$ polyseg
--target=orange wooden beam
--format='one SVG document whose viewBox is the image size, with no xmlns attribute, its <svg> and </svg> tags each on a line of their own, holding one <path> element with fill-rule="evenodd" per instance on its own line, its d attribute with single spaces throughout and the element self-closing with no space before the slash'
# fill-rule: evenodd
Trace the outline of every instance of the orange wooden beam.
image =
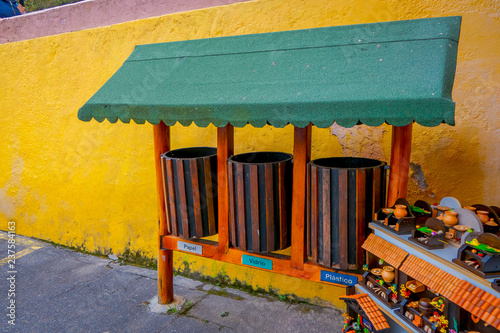
<svg viewBox="0 0 500 333">
<path fill-rule="evenodd" d="M 291 245 L 292 249 L 291 258 L 291 267 L 298 269 L 304 269 L 304 262 L 307 258 L 306 247 L 305 245 L 306 241 L 305 224 L 306 212 L 306 168 L 311 156 L 311 137 L 312 125 L 310 124 L 304 128 L 294 127 L 293 176 L 292 210 L 291 227 Z"/>
<path fill-rule="evenodd" d="M 161 304 L 167 304 L 172 302 L 174 298 L 173 287 L 173 261 L 172 250 L 162 248 L 161 237 L 170 233 L 167 221 L 167 206 L 165 200 L 164 183 L 161 162 L 161 154 L 170 150 L 170 138 L 169 127 L 162 122 L 158 124 L 153 126 L 154 146 L 154 157 L 156 173 L 157 194 L 159 221 L 159 242 L 158 265 L 158 302 Z"/>
<path fill-rule="evenodd" d="M 392 139 L 391 155 L 390 170 L 388 190 L 387 207 L 393 206 L 398 198 L 406 198 L 409 174 L 410 156 L 411 151 L 412 129 L 413 123 L 401 127 L 393 126 Z"/>
<path fill-rule="evenodd" d="M 325 283 L 342 287 L 346 287 L 346 285 L 338 284 L 327 282 L 321 280 L 321 271 L 334 272 L 338 272 L 345 275 L 356 277 L 361 281 L 362 275 L 351 272 L 341 271 L 327 267 L 321 266 L 311 261 L 303 262 L 303 269 L 297 269 L 292 267 L 290 258 L 284 255 L 272 254 L 264 255 L 251 253 L 240 250 L 236 248 L 229 248 L 226 253 L 221 253 L 218 248 L 217 242 L 202 240 L 188 240 L 171 235 L 164 237 L 162 241 L 164 248 L 171 250 L 178 250 L 178 241 L 185 243 L 199 245 L 203 246 L 202 255 L 191 252 L 182 252 L 189 253 L 195 256 L 199 256 L 211 259 L 267 271 L 294 277 L 305 279 L 312 281 Z M 249 255 L 253 257 L 262 258 L 272 260 L 273 264 L 273 269 L 271 271 L 253 266 L 247 266 L 242 264 L 242 255 Z"/>
<path fill-rule="evenodd" d="M 228 181 L 228 176 L 227 159 L 234 154 L 234 127 L 229 124 L 224 127 L 217 128 L 217 169 L 218 191 L 218 230 L 219 252 L 222 253 L 227 253 L 229 246 L 229 204 Z"/>
</svg>

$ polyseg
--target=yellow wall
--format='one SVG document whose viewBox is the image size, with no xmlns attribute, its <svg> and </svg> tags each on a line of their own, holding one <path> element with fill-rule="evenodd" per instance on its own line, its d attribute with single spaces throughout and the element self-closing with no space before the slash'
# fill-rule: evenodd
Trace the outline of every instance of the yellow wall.
<svg viewBox="0 0 500 333">
<path fill-rule="evenodd" d="M 77 111 L 118 68 L 138 44 L 306 28 L 441 16 L 462 15 L 463 20 L 453 98 L 457 103 L 455 128 L 444 124 L 430 129 L 415 125 L 411 161 L 422 166 L 429 189 L 424 193 L 410 180 L 410 201 L 421 198 L 434 202 L 445 196 L 455 196 L 465 204 L 483 203 L 500 206 L 499 84 L 500 80 L 500 21 L 498 1 L 462 0 L 402 1 L 395 0 L 357 1 L 323 0 L 260 0 L 169 15 L 65 34 L 0 45 L 1 70 L 0 75 L 0 229 L 7 230 L 6 220 L 16 220 L 18 234 L 36 237 L 94 252 L 138 253 L 147 258 L 155 258 L 157 218 L 151 125 L 96 123 L 84 123 L 77 119 Z M 313 133 L 313 157 L 346 155 L 372 157 L 388 161 L 390 157 L 390 127 L 370 128 L 361 126 L 353 128 L 315 129 Z M 237 271 L 232 265 L 223 265 L 223 270 L 231 276 L 265 288 L 273 287 L 283 293 L 302 293 L 305 298 L 315 294 L 327 299 L 338 297 L 339 289 L 289 280 L 245 269 Z M 292 128 L 278 129 L 268 128 L 256 129 L 249 127 L 235 130 L 236 153 L 254 150 L 279 150 L 292 152 Z M 215 128 L 176 127 L 172 131 L 173 148 L 200 145 L 215 145 Z M 207 262 L 207 268 L 201 268 L 202 259 L 191 266 L 213 276 L 222 266 Z M 181 267 L 186 255 L 176 255 L 176 266 Z"/>
</svg>

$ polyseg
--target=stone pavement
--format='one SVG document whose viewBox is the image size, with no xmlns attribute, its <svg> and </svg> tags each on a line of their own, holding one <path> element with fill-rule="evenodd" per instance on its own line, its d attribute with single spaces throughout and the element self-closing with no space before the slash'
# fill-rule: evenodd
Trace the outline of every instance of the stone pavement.
<svg viewBox="0 0 500 333">
<path fill-rule="evenodd" d="M 184 301 L 184 305 L 172 307 L 159 306 L 156 301 L 157 282 L 155 270 L 120 264 L 118 261 L 87 255 L 21 236 L 16 236 L 16 261 L 13 267 L 7 257 L 8 237 L 6 232 L 0 232 L 0 332 L 110 332 L 249 332 L 342 332 L 342 317 L 339 311 L 307 304 L 284 302 L 267 295 L 255 296 L 237 289 L 220 287 L 179 276 L 174 276 L 174 291 L 177 299 Z M 8 309 L 10 299 L 15 300 L 15 309 Z M 15 317 L 14 326 L 8 323 Z"/>
</svg>

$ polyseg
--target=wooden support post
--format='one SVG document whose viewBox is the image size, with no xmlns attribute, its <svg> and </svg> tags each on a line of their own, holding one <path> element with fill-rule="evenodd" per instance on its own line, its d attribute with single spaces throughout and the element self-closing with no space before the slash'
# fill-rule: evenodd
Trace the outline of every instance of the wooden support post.
<svg viewBox="0 0 500 333">
<path fill-rule="evenodd" d="M 307 258 L 306 248 L 305 244 L 306 240 L 305 228 L 306 198 L 306 168 L 311 156 L 311 137 L 312 125 L 310 124 L 304 128 L 300 128 L 294 127 L 293 176 L 292 210 L 291 229 L 291 244 L 292 248 L 291 259 L 291 267 L 302 270 L 304 269 L 304 262 Z"/>
<path fill-rule="evenodd" d="M 218 196 L 218 230 L 219 252 L 222 253 L 227 253 L 229 248 L 229 204 L 228 181 L 228 176 L 227 159 L 234 154 L 234 127 L 229 124 L 224 127 L 217 128 L 217 164 Z"/>
<path fill-rule="evenodd" d="M 412 123 L 401 127 L 393 126 L 392 139 L 391 155 L 390 170 L 388 192 L 387 207 L 393 206 L 398 198 L 406 198 L 407 192 L 407 187 L 409 171 L 411 147 L 412 131 Z"/>
<path fill-rule="evenodd" d="M 170 150 L 170 138 L 169 127 L 162 122 L 153 126 L 154 144 L 154 157 L 156 173 L 157 192 L 157 196 L 159 220 L 159 242 L 158 265 L 158 304 L 167 304 L 172 302 L 174 298 L 173 287 L 173 261 L 172 250 L 162 250 L 162 236 L 170 234 L 167 221 L 167 206 L 165 202 L 164 184 L 162 175 L 161 154 Z"/>
</svg>

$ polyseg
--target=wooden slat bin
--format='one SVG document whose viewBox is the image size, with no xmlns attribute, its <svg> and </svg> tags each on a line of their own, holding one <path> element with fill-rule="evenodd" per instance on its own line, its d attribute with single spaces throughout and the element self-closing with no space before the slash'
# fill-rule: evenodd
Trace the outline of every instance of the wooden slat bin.
<svg viewBox="0 0 500 333">
<path fill-rule="evenodd" d="M 314 160 L 308 163 L 307 190 L 307 246 L 308 254 L 314 261 L 326 266 L 341 269 L 360 269 L 363 264 L 364 251 L 360 248 L 368 231 L 368 224 L 374 213 L 385 205 L 385 162 L 371 159 L 346 157 L 335 157 Z"/>
<path fill-rule="evenodd" d="M 194 147 L 172 150 L 162 155 L 162 166 L 165 196 L 165 201 L 167 208 L 167 219 L 172 235 L 188 238 L 199 238 L 217 234 L 217 149 L 210 147 Z"/>
<path fill-rule="evenodd" d="M 292 155 L 279 152 L 256 152 L 231 156 L 228 160 L 229 212 L 229 231 L 231 244 L 245 251 L 251 251 L 257 253 L 269 252 L 286 248 L 290 245 L 290 221 L 292 173 Z"/>
</svg>

